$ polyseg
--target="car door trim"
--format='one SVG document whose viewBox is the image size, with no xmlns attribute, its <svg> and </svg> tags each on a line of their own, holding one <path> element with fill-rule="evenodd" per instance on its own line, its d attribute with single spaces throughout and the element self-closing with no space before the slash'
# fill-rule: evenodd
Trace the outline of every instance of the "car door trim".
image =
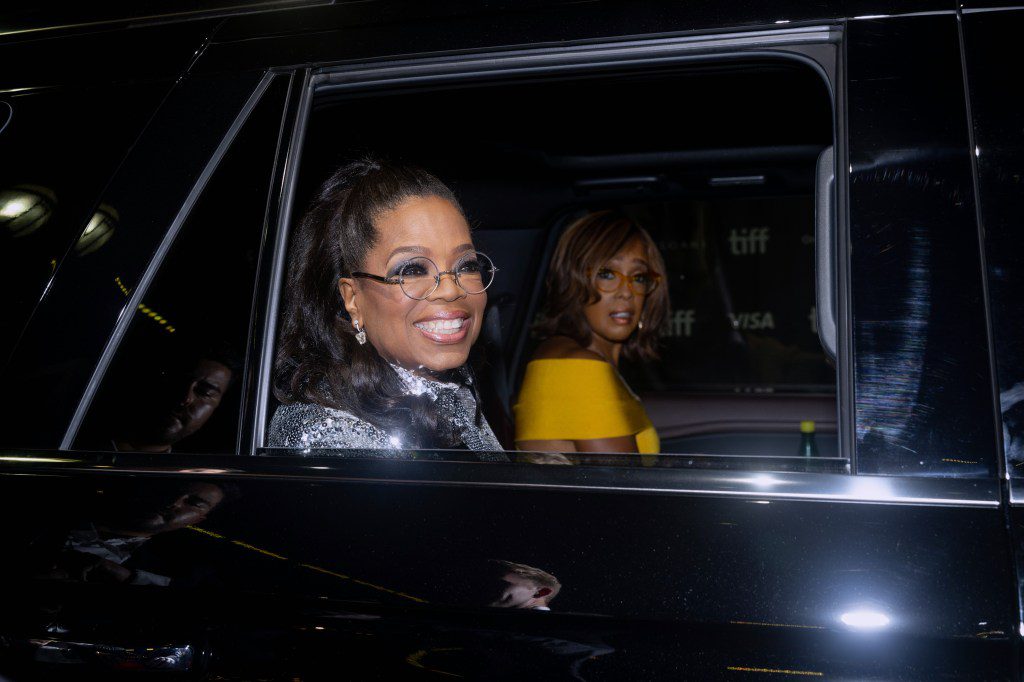
<svg viewBox="0 0 1024 682">
<path fill-rule="evenodd" d="M 178 455 L 171 453 L 158 456 L 126 453 L 106 454 L 0 451 L 0 474 L 45 475 L 77 474 L 148 476 L 186 475 L 204 478 L 292 480 L 316 483 L 327 481 L 357 483 L 546 490 L 568 490 L 581 492 L 661 494 L 749 499 L 756 502 L 801 501 L 995 508 L 1000 506 L 999 480 L 992 478 L 928 478 L 904 476 L 852 476 L 847 474 L 682 468 L 544 465 L 469 461 L 441 461 L 370 459 L 375 453 L 367 450 L 360 459 L 279 455 L 254 457 Z M 472 457 L 461 452 L 450 456 Z"/>
<path fill-rule="evenodd" d="M 1009 484 L 1009 501 L 1011 506 L 1016 507 L 1024 507 L 1024 479 L 1012 477 L 1012 473 L 1008 473 L 1007 476 Z"/>
<path fill-rule="evenodd" d="M 263 340 L 257 371 L 254 429 L 248 450 L 244 455 L 254 455 L 256 448 L 263 445 L 267 426 L 266 414 L 270 399 L 281 291 L 283 285 L 292 212 L 302 150 L 313 94 L 311 71 L 306 70 L 303 75 L 297 112 L 295 117 L 283 170 L 275 239 L 264 321 Z"/>
<path fill-rule="evenodd" d="M 600 69 L 615 66 L 678 62 L 688 57 L 769 56 L 795 58 L 808 63 L 820 73 L 823 69 L 819 63 L 798 52 L 782 52 L 780 48 L 838 42 L 842 31 L 836 27 L 819 25 L 793 28 L 665 38 L 643 39 L 559 47 L 505 50 L 464 55 L 410 58 L 380 63 L 324 67 L 314 77 L 312 85 L 319 92 L 357 88 L 416 84 L 421 85 L 486 77 Z M 830 89 L 834 85 L 825 77 Z"/>
</svg>

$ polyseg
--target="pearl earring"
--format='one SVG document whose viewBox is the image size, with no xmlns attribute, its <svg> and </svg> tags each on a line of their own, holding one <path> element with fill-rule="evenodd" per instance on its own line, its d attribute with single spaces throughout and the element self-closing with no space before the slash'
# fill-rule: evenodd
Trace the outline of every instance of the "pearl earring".
<svg viewBox="0 0 1024 682">
<path fill-rule="evenodd" d="M 643 320 L 641 318 L 638 323 L 638 326 L 639 330 L 643 330 L 644 328 Z"/>
<path fill-rule="evenodd" d="M 353 320 L 353 326 L 355 327 L 356 331 L 355 337 L 358 343 L 362 345 L 366 343 L 366 331 L 360 328 L 358 320 Z"/>
</svg>

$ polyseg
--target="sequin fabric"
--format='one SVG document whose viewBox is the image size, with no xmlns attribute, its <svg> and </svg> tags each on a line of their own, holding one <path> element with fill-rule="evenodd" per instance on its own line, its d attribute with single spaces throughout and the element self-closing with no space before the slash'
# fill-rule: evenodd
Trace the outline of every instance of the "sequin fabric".
<svg viewBox="0 0 1024 682">
<path fill-rule="evenodd" d="M 366 457 L 397 459 L 409 459 L 409 446 L 406 434 L 398 432 L 390 433 L 348 412 L 311 403 L 294 403 L 279 406 L 271 420 L 267 444 L 272 448 L 285 448 L 319 456 Z M 440 381 L 419 376 L 406 369 L 392 365 L 411 395 L 428 395 L 434 403 L 441 417 L 450 421 L 466 448 L 479 452 L 476 458 L 487 461 L 509 461 L 485 418 L 481 414 L 480 425 L 476 423 L 477 404 L 470 386 L 457 383 Z M 352 450 L 373 450 L 371 454 Z"/>
</svg>

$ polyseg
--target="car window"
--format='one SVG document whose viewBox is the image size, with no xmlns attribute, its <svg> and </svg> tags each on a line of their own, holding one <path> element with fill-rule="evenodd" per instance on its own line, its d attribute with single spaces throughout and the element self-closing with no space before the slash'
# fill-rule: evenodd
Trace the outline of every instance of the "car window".
<svg viewBox="0 0 1024 682">
<path fill-rule="evenodd" d="M 288 79 L 278 79 L 267 91 L 238 134 L 187 219 L 141 302 L 95 397 L 76 441 L 76 448 L 100 450 L 227 454 L 236 453 L 244 362 L 248 342 L 256 271 L 263 237 L 268 193 L 281 126 L 282 100 Z M 126 298 L 132 293 L 122 282 L 117 282 Z"/>
<path fill-rule="evenodd" d="M 986 244 L 990 305 L 1004 448 L 1008 470 L 1013 477 L 1024 476 L 1024 327 L 1020 314 L 1020 302 L 1024 289 L 1024 268 L 1021 263 L 1022 240 L 1021 217 L 1024 213 L 1021 183 L 1024 176 L 1024 140 L 1018 118 L 1014 114 L 1024 103 L 1019 89 L 1007 87 L 1004 81 L 990 75 L 1008 66 L 1006 59 L 1021 60 L 1005 49 L 1024 24 L 1024 11 L 972 14 L 965 18 L 964 30 L 968 84 L 970 88 L 980 206 Z"/>
<path fill-rule="evenodd" d="M 852 22 L 849 28 L 848 77 L 850 268 L 856 420 L 856 467 L 857 473 L 990 478 L 998 472 L 996 421 L 985 307 L 984 270 L 977 225 L 967 105 L 956 21 L 936 16 L 914 20 Z"/>
<path fill-rule="evenodd" d="M 761 62 L 714 70 L 700 68 L 484 86 L 473 89 L 423 89 L 349 98 L 333 92 L 314 97 L 297 185 L 290 260 L 284 269 L 283 316 L 278 322 L 276 396 L 266 411 L 268 453 L 312 455 L 358 443 L 348 456 L 387 456 L 387 433 L 404 448 L 400 425 L 376 417 L 346 389 L 363 379 L 325 369 L 307 374 L 293 371 L 306 360 L 294 351 L 314 344 L 295 335 L 305 318 L 288 316 L 300 280 L 290 280 L 310 242 L 293 236 L 312 221 L 347 220 L 339 203 L 324 208 L 323 198 L 362 172 L 361 159 L 399 160 L 431 173 L 454 193 L 472 230 L 473 247 L 493 260 L 496 269 L 467 366 L 488 426 L 511 461 L 673 466 L 688 460 L 635 455 L 659 446 L 662 454 L 771 456 L 795 459 L 811 452 L 832 470 L 845 470 L 836 439 L 836 375 L 818 340 L 814 306 L 814 171 L 819 155 L 833 140 L 831 101 L 826 84 L 815 71 L 787 63 Z M 541 439 L 521 435 L 531 362 L 547 342 L 563 333 L 539 329 L 538 322 L 567 313 L 549 300 L 550 273 L 562 238 L 581 218 L 612 213 L 646 231 L 645 266 L 592 264 L 581 277 L 607 279 L 607 286 L 658 297 L 665 313 L 649 318 L 644 342 L 658 352 L 626 353 L 618 365 L 576 365 L 582 376 L 543 378 L 559 388 L 596 383 L 580 418 L 602 423 L 601 400 L 630 406 L 616 437 Z M 329 334 L 348 339 L 333 357 L 339 364 L 388 342 L 374 339 L 373 316 L 364 312 L 361 323 L 342 296 L 321 317 L 341 320 Z M 384 297 L 417 311 L 398 291 L 401 271 L 385 271 L 390 261 L 347 267 L 343 255 L 323 271 L 367 269 L 352 276 L 355 297 Z M 669 111 L 651 104 L 667 89 L 685 90 L 704 105 Z M 567 457 L 507 454 L 528 449 L 539 439 L 553 450 L 592 447 L 602 454 L 577 452 Z M 375 436 L 369 440 L 336 439 L 323 435 L 352 420 Z M 775 99 L 799 100 L 800 107 L 763 106 L 759 117 L 746 116 L 753 103 Z M 397 120 L 407 111 L 419 111 L 420 125 L 403 128 Z M 643 323 L 641 311 L 610 311 L 629 324 Z M 336 136 L 341 122 L 361 132 L 357 140 Z M 441 442 L 439 449 L 476 449 L 464 440 Z M 430 457 L 473 457 L 451 452 Z M 445 280 L 442 266 L 428 272 Z"/>
<path fill-rule="evenodd" d="M 159 84 L 140 85 L 44 90 L 0 95 L 0 193 L 0 286 L 4 292 L 0 305 L 0 365 L 5 363 L 48 282 L 65 256 L 84 260 L 104 243 L 118 227 L 117 211 L 96 203 L 102 189 L 156 107 L 167 86 Z"/>
</svg>

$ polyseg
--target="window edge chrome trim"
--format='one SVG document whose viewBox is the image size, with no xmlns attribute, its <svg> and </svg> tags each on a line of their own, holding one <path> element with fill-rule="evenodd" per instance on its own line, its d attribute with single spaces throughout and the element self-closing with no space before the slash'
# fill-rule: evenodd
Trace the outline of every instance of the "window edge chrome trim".
<svg viewBox="0 0 1024 682">
<path fill-rule="evenodd" d="M 113 358 L 117 351 L 138 306 L 199 198 L 239 132 L 277 74 L 268 70 L 258 82 L 204 167 L 164 235 L 139 281 L 119 314 L 113 330 L 92 373 L 59 446 L 62 451 L 70 450 L 97 390 L 105 375 Z"/>
<path fill-rule="evenodd" d="M 1000 504 L 999 483 L 994 479 L 923 478 L 874 476 L 855 476 L 833 473 L 815 473 L 627 468 L 479 463 L 448 463 L 414 462 L 423 466 L 426 476 L 403 476 L 355 475 L 336 469 L 356 467 L 329 467 L 316 469 L 317 473 L 329 479 L 349 482 L 419 484 L 545 490 L 565 490 L 613 493 L 668 494 L 688 496 L 739 498 L 767 501 L 808 501 L 997 508 Z M 429 476 L 432 463 L 445 465 L 444 477 Z M 407 465 L 411 462 L 388 462 L 392 465 Z M 313 464 L 301 468 L 312 470 Z M 488 475 L 480 470 L 486 466 Z"/>
<path fill-rule="evenodd" d="M 178 455 L 147 456 L 130 454 L 69 456 L 65 451 L 53 458 L 42 452 L 0 452 L 0 472 L 8 474 L 45 475 L 76 473 L 157 477 L 181 475 L 215 478 L 493 488 L 508 489 L 695 496 L 767 502 L 778 501 L 807 501 L 901 505 L 994 508 L 1000 507 L 1000 482 L 996 479 L 930 478 L 811 473 L 694 469 L 659 469 L 638 467 L 570 466 L 477 462 L 344 459 L 267 456 L 255 457 Z"/>
<path fill-rule="evenodd" d="M 1013 477 L 1010 471 L 1005 475 L 1008 481 L 1009 495 L 1009 502 L 1011 507 L 1024 507 L 1024 479 Z"/>
<path fill-rule="evenodd" d="M 250 451 L 242 454 L 253 455 L 257 449 L 263 447 L 266 435 L 267 415 L 272 378 L 277 325 L 285 267 L 287 262 L 287 249 L 291 225 L 291 221 L 304 141 L 314 92 L 311 71 L 306 69 L 300 87 L 300 98 L 288 144 L 289 148 L 283 166 L 281 192 L 279 199 L 275 240 L 273 246 L 273 256 L 264 320 L 263 339 L 259 364 L 257 368 L 254 428 Z"/>
<path fill-rule="evenodd" d="M 313 86 L 320 92 L 387 85 L 449 81 L 486 76 L 566 70 L 591 69 L 630 64 L 647 64 L 653 61 L 674 61 L 688 55 L 705 56 L 709 53 L 724 57 L 729 50 L 776 49 L 813 43 L 833 43 L 839 40 L 842 30 L 833 24 L 804 27 L 664 38 L 621 40 L 563 47 L 504 49 L 492 52 L 476 51 L 472 54 L 414 57 L 367 64 L 352 64 L 324 67 L 314 75 Z"/>
<path fill-rule="evenodd" d="M 964 15 L 1000 12 L 1011 12 L 1024 10 L 1024 4 L 1019 5 L 1012 5 L 988 7 L 960 8 L 960 13 Z"/>
</svg>

